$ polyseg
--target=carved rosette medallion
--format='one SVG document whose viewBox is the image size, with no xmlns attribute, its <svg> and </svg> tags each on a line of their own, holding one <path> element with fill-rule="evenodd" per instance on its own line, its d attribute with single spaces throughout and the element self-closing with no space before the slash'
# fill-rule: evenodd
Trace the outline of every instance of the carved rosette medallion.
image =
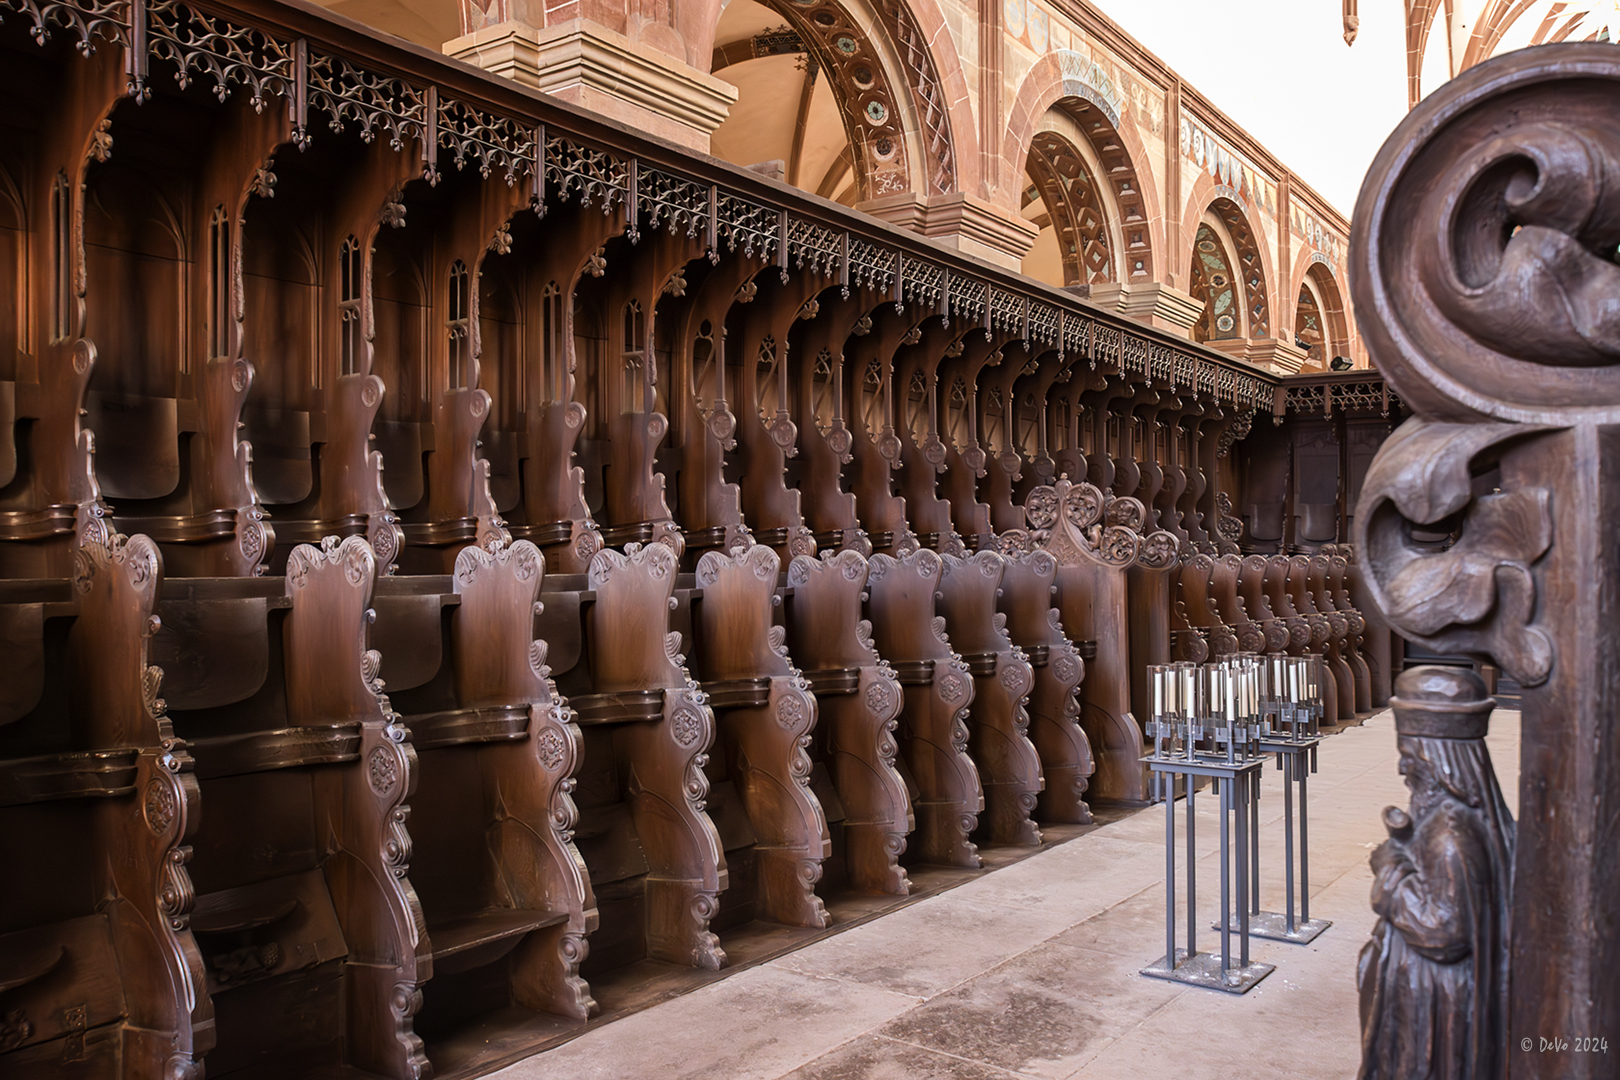
<svg viewBox="0 0 1620 1080">
<path fill-rule="evenodd" d="M 387 798 L 392 795 L 398 783 L 399 771 L 395 753 L 390 747 L 376 746 L 368 757 L 367 775 L 370 786 L 379 797 Z"/>
<path fill-rule="evenodd" d="M 798 693 L 790 693 L 783 696 L 779 703 L 777 710 L 777 719 L 780 726 L 785 730 L 792 730 L 796 728 L 803 722 L 805 715 L 805 707 L 803 698 Z"/>
<path fill-rule="evenodd" d="M 684 748 L 691 748 L 698 743 L 702 735 L 704 726 L 700 717 L 693 709 L 681 708 L 675 712 L 671 719 L 671 733 L 676 743 Z"/>
<path fill-rule="evenodd" d="M 895 703 L 890 687 L 883 682 L 874 682 L 868 686 L 865 695 L 865 701 L 868 709 L 874 716 L 887 717 L 893 714 Z"/>
<path fill-rule="evenodd" d="M 164 777 L 155 777 L 146 784 L 143 802 L 143 814 L 148 826 L 154 834 L 161 836 L 172 827 L 178 811 L 178 800 L 172 783 Z"/>
<path fill-rule="evenodd" d="M 554 727 L 547 726 L 538 736 L 536 742 L 536 754 L 543 767 L 554 772 L 563 765 L 566 754 L 567 743 L 561 732 Z"/>
</svg>

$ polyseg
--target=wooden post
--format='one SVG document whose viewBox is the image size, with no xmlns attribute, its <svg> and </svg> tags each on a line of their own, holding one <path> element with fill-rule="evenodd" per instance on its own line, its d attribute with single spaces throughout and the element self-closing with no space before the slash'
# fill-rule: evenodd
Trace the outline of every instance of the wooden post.
<svg viewBox="0 0 1620 1080">
<path fill-rule="evenodd" d="M 1480 65 L 1434 93 L 1397 130 L 1370 170 L 1357 210 L 1351 283 L 1369 350 L 1391 385 L 1417 413 L 1383 447 L 1367 475 L 1356 518 L 1368 590 L 1398 632 L 1433 649 L 1488 658 L 1524 687 L 1518 842 L 1514 856 L 1509 1023 L 1496 1031 L 1501 1068 L 1478 1076 L 1594 1078 L 1613 1074 L 1610 1059 L 1600 1054 L 1540 1053 L 1541 1041 L 1620 1032 L 1620 863 L 1612 857 L 1613 823 L 1620 812 L 1620 746 L 1614 737 L 1620 642 L 1613 617 L 1620 567 L 1620 327 L 1604 307 L 1620 288 L 1613 174 L 1620 169 L 1620 133 L 1612 122 L 1620 59 L 1608 45 L 1580 43 L 1519 52 Z M 1472 476 L 1498 462 L 1499 491 L 1477 496 Z M 1412 541 L 1412 528 L 1452 534 L 1444 551 Z"/>
</svg>

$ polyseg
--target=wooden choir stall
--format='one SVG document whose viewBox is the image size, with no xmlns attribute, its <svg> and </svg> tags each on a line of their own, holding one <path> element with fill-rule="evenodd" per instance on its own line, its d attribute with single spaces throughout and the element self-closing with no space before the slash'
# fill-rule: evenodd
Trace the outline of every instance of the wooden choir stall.
<svg viewBox="0 0 1620 1080">
<path fill-rule="evenodd" d="M 927 875 L 966 874 L 1153 796 L 1141 759 L 1145 665 L 1255 651 L 1325 656 L 1332 722 L 1351 723 L 1385 701 L 1399 653 L 1367 604 L 1348 530 L 1368 432 L 1388 432 L 1392 400 L 1375 376 L 1324 377 L 1299 392 L 1263 371 L 708 159 L 691 158 L 502 81 L 362 33 L 307 6 L 232 1 L 37 5 L 0 2 L 0 88 L 9 112 L 0 159 L 0 633 L 0 856 L 23 885 L 0 893 L 0 1074 L 21 1078 L 473 1075 L 568 1037 L 605 1008 L 758 953 L 761 927 L 820 933 L 851 896 L 868 912 L 902 901 Z"/>
</svg>

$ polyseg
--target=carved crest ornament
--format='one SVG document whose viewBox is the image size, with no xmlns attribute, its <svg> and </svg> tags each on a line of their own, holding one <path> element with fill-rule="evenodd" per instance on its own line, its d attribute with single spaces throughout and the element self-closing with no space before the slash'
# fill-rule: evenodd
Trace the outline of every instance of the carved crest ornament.
<svg viewBox="0 0 1620 1080">
<path fill-rule="evenodd" d="M 1401 1032 L 1370 1028 L 1362 1076 L 1610 1076 L 1611 1064 L 1519 1050 L 1553 1031 L 1620 1030 L 1620 989 L 1612 969 L 1620 944 L 1620 873 L 1610 852 L 1620 790 L 1612 702 L 1620 643 L 1609 598 L 1620 579 L 1616 495 L 1620 466 L 1620 264 L 1620 116 L 1612 106 L 1620 83 L 1620 55 L 1611 44 L 1563 44 L 1519 51 L 1479 65 L 1437 91 L 1411 113 L 1373 162 L 1355 213 L 1352 287 L 1366 345 L 1391 386 L 1416 414 L 1384 445 L 1368 471 L 1356 516 L 1356 543 L 1369 591 L 1397 631 L 1435 650 L 1484 658 L 1524 687 L 1519 843 L 1514 847 L 1510 912 L 1501 935 L 1511 989 L 1506 1021 L 1487 1030 L 1494 1047 L 1462 1064 L 1436 1041 L 1426 1071 L 1400 1055 Z M 1503 904 L 1508 877 L 1498 874 L 1487 902 Z"/>
</svg>

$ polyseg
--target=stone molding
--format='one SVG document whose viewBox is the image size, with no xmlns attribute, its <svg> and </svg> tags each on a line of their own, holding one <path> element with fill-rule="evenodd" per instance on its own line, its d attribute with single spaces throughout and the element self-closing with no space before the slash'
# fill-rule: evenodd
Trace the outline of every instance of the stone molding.
<svg viewBox="0 0 1620 1080">
<path fill-rule="evenodd" d="M 1089 298 L 1092 303 L 1107 310 L 1114 311 L 1133 319 L 1187 337 L 1203 311 L 1203 302 L 1169 285 L 1155 282 L 1130 284 L 1122 283 L 1095 284 L 1090 287 Z"/>
<path fill-rule="evenodd" d="M 446 54 L 692 150 L 709 153 L 711 132 L 727 118 L 739 92 L 730 84 L 590 20 L 576 19 L 541 29 L 515 20 L 483 28 L 444 44 Z"/>
<path fill-rule="evenodd" d="M 1296 374 L 1308 358 L 1308 351 L 1301 349 L 1289 342 L 1276 338 L 1260 338 L 1256 339 L 1238 339 L 1212 340 L 1204 343 L 1207 347 L 1254 365 L 1274 374 L 1284 376 Z"/>
<path fill-rule="evenodd" d="M 856 209 L 897 226 L 911 230 L 972 256 L 1013 271 L 1020 271 L 1023 258 L 1039 236 L 1039 229 L 1032 223 L 986 200 L 959 192 L 924 200 L 911 191 L 861 202 Z"/>
</svg>

